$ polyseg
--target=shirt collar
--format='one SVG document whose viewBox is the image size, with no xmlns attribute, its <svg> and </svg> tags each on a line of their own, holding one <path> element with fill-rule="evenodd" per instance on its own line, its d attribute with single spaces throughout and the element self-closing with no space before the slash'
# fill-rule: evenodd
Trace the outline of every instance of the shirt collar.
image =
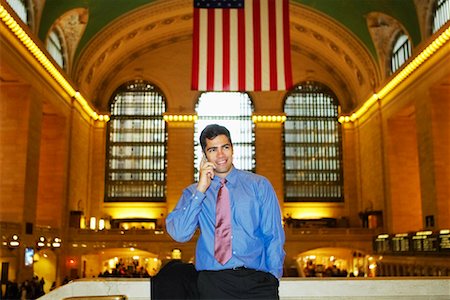
<svg viewBox="0 0 450 300">
<path fill-rule="evenodd" d="M 228 184 L 234 185 L 237 181 L 238 174 L 238 170 L 233 165 L 231 170 L 229 174 L 225 177 L 227 181 L 227 185 Z M 220 186 L 221 177 L 215 176 L 213 180 L 214 181 L 216 186 Z"/>
</svg>

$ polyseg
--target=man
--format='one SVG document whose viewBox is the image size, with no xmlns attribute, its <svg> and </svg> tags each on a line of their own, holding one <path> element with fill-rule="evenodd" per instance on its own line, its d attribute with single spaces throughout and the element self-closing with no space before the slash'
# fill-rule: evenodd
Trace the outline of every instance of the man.
<svg viewBox="0 0 450 300">
<path fill-rule="evenodd" d="M 195 265 L 199 272 L 198 285 L 201 299 L 278 299 L 278 287 L 282 272 L 285 254 L 283 247 L 285 239 L 278 200 L 270 182 L 262 176 L 236 169 L 233 165 L 233 147 L 229 131 L 225 127 L 214 124 L 206 127 L 200 135 L 200 141 L 204 156 L 200 165 L 198 183 L 191 185 L 184 190 L 176 207 L 168 216 L 166 222 L 167 231 L 177 242 L 185 242 L 191 239 L 197 228 L 200 228 L 200 234 L 197 244 Z M 215 235 L 215 231 L 221 231 L 222 235 Z M 230 203 L 224 207 L 222 203 Z"/>
</svg>

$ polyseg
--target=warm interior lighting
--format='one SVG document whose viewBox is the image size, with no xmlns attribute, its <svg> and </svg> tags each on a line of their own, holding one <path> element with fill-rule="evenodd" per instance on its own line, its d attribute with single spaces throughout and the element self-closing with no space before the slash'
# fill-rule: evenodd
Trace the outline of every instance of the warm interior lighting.
<svg viewBox="0 0 450 300">
<path fill-rule="evenodd" d="M 72 98 L 76 99 L 86 113 L 95 120 L 103 121 L 107 122 L 109 119 L 109 115 L 98 115 L 91 107 L 81 94 L 72 87 L 71 85 L 36 44 L 32 39 L 13 18 L 4 7 L 4 6 L 0 4 L 0 17 L 2 21 L 19 40 L 38 62 L 67 93 Z"/>
<path fill-rule="evenodd" d="M 99 226 L 98 224 L 99 230 L 101 230 L 105 229 L 105 221 L 104 219 L 100 219 L 99 222 Z"/>
<path fill-rule="evenodd" d="M 181 250 L 176 248 L 177 249 L 173 249 L 171 254 L 171 258 L 174 259 L 181 259 L 182 254 Z"/>
<path fill-rule="evenodd" d="M 12 240 L 9 242 L 9 246 L 12 247 L 18 247 L 20 245 L 19 238 L 17 234 L 15 234 L 12 236 Z"/>
<path fill-rule="evenodd" d="M 52 243 L 52 247 L 55 248 L 60 248 L 61 246 L 61 239 L 57 237 L 55 237 Z"/>
<path fill-rule="evenodd" d="M 378 100 L 382 99 L 394 89 L 402 82 L 408 77 L 419 67 L 433 55 L 438 50 L 444 46 L 450 39 L 450 25 L 446 30 L 433 41 L 407 65 L 392 79 L 382 88 L 378 92 L 373 95 L 355 112 L 350 116 L 340 116 L 338 120 L 340 123 L 347 122 L 352 122 L 359 118 L 367 112 Z"/>
<path fill-rule="evenodd" d="M 39 239 L 38 243 L 37 241 L 37 246 L 42 248 L 43 247 L 45 246 L 45 237 L 41 236 Z"/>
<path fill-rule="evenodd" d="M 86 229 L 86 219 L 83 215 L 80 219 L 80 229 Z"/>
<path fill-rule="evenodd" d="M 167 122 L 193 122 L 197 121 L 198 117 L 196 114 L 190 115 L 178 115 L 164 114 L 163 119 Z"/>
<path fill-rule="evenodd" d="M 384 239 L 389 238 L 389 235 L 387 234 L 381 234 L 377 236 L 377 238 Z"/>
<path fill-rule="evenodd" d="M 286 116 L 284 115 L 252 115 L 252 121 L 255 123 L 282 123 L 286 121 Z"/>
<path fill-rule="evenodd" d="M 95 230 L 96 228 L 96 217 L 91 217 L 90 220 L 90 227 L 88 227 L 92 230 Z"/>
</svg>

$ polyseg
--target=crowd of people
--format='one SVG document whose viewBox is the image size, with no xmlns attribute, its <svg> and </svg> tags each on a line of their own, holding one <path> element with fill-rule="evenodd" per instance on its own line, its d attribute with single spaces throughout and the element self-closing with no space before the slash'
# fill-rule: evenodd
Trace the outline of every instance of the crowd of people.
<svg viewBox="0 0 450 300">
<path fill-rule="evenodd" d="M 114 277 L 137 278 L 149 278 L 150 276 L 145 267 L 141 266 L 139 266 L 139 264 L 137 260 L 133 260 L 132 264 L 125 264 L 121 258 L 116 264 L 114 268 L 110 271 L 106 269 L 103 273 L 99 273 L 98 277 Z"/>
<path fill-rule="evenodd" d="M 111 272 L 107 270 L 102 273 L 99 273 L 98 277 L 114 277 L 135 278 L 150 278 L 150 276 L 144 267 L 136 268 L 129 268 L 121 267 L 119 268 L 115 268 L 111 270 Z"/>
<path fill-rule="evenodd" d="M 5 292 L 2 299 L 37 299 L 45 294 L 44 289 L 45 282 L 44 278 L 39 279 L 38 276 L 34 276 L 32 279 L 19 283 L 11 281 L 7 281 Z M 54 283 L 55 287 L 57 285 Z"/>
<path fill-rule="evenodd" d="M 306 278 L 307 277 L 345 277 L 349 276 L 347 270 L 342 270 L 340 269 L 335 265 L 330 266 L 326 267 L 322 265 L 317 265 L 310 261 L 309 260 L 306 266 L 303 271 Z"/>
</svg>

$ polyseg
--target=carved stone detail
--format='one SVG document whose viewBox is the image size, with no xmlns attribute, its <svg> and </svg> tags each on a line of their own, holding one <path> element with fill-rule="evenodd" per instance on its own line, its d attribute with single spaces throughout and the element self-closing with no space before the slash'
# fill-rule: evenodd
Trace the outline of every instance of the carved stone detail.
<svg viewBox="0 0 450 300">
<path fill-rule="evenodd" d="M 148 31 L 154 31 L 166 26 L 173 26 L 180 22 L 191 22 L 192 17 L 192 13 L 179 15 L 161 19 L 161 15 L 172 12 L 178 8 L 189 5 L 186 1 L 180 0 L 176 1 L 158 1 L 146 7 L 132 13 L 133 17 L 131 18 L 126 15 L 107 27 L 95 38 L 81 55 L 76 67 L 75 73 L 78 77 L 74 79 L 79 85 L 83 85 L 84 83 L 91 84 L 93 78 L 97 69 L 101 67 L 104 60 L 120 49 L 123 44 L 129 42 L 137 37 L 148 33 Z M 123 28 L 129 28 L 133 31 L 118 35 L 117 32 Z M 146 23 L 146 20 L 151 20 L 151 23 Z M 100 49 L 101 53 L 99 58 L 98 54 Z M 116 40 L 111 41 L 111 37 Z M 105 49 L 105 44 L 108 47 Z M 91 59 L 94 57 L 94 61 Z"/>
<path fill-rule="evenodd" d="M 429 37 L 432 33 L 433 14 L 433 10 L 435 2 L 438 2 L 435 0 L 414 0 L 414 4 L 415 4 L 421 31 L 422 38 L 425 39 Z"/>
<path fill-rule="evenodd" d="M 380 68 L 384 77 L 386 78 L 391 75 L 390 64 L 391 54 L 393 45 L 397 36 L 401 32 L 406 33 L 399 22 L 395 19 L 385 14 L 377 12 L 372 12 L 367 15 L 366 20 L 368 27 L 370 33 L 376 49 L 379 59 Z"/>
<path fill-rule="evenodd" d="M 344 90 L 356 100 L 356 95 L 348 90 L 363 89 L 368 96 L 376 88 L 380 81 L 377 65 L 372 56 L 362 42 L 355 38 L 355 36 L 341 25 L 320 12 L 311 10 L 311 8 L 298 4 L 290 5 L 291 23 L 292 29 L 302 36 L 306 35 L 305 39 L 311 39 L 318 43 L 322 43 L 321 49 L 330 49 L 333 56 L 337 57 L 337 61 L 329 61 L 327 64 L 330 69 L 330 74 L 334 73 L 332 66 L 336 67 L 336 64 L 344 65 L 348 67 L 350 71 L 345 74 L 353 74 L 353 79 L 349 78 L 344 82 L 337 78 L 343 74 L 334 77 Z M 349 89 L 348 86 L 353 81 L 358 85 Z M 318 61 L 316 56 L 315 61 Z"/>
<path fill-rule="evenodd" d="M 69 73 L 73 62 L 74 55 L 77 48 L 79 42 L 85 30 L 87 24 L 88 18 L 88 10 L 84 8 L 77 8 L 69 11 L 64 14 L 56 20 L 55 24 L 61 31 L 63 35 L 64 39 L 64 44 L 66 48 L 67 60 L 67 69 Z"/>
</svg>

